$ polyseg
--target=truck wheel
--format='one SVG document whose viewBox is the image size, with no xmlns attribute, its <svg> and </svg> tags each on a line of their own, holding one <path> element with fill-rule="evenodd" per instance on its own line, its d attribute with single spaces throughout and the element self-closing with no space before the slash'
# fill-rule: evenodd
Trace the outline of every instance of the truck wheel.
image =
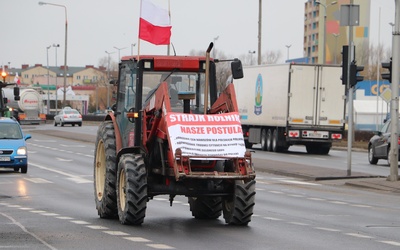
<svg viewBox="0 0 400 250">
<path fill-rule="evenodd" d="M 118 212 L 117 208 L 116 185 L 117 178 L 116 149 L 115 144 L 116 146 L 115 134 L 113 125 L 111 121 L 107 121 L 102 123 L 98 128 L 95 146 L 94 167 L 94 192 L 96 207 L 98 214 L 101 218 L 116 218 Z"/>
<path fill-rule="evenodd" d="M 320 146 L 322 147 L 318 148 L 318 153 L 321 155 L 325 155 L 329 154 L 330 149 L 329 145 L 328 147 L 326 146 Z"/>
<path fill-rule="evenodd" d="M 279 139 L 278 135 L 278 131 L 276 128 L 273 132 L 272 137 L 272 151 L 275 152 L 280 152 L 281 150 L 281 149 L 278 145 Z"/>
<path fill-rule="evenodd" d="M 216 219 L 220 217 L 222 213 L 222 202 L 220 197 L 189 197 L 188 200 L 192 214 L 196 219 Z"/>
<path fill-rule="evenodd" d="M 255 204 L 255 180 L 252 180 L 246 183 L 240 180 L 236 180 L 234 184 L 233 195 L 223 199 L 223 215 L 226 223 L 236 225 L 247 225 L 251 221 L 251 217 L 253 213 L 253 209 Z"/>
<path fill-rule="evenodd" d="M 54 122 L 54 126 L 57 126 L 57 123 L 55 119 Z"/>
<path fill-rule="evenodd" d="M 313 146 L 309 145 L 306 145 L 306 150 L 308 154 L 316 154 L 317 149 Z"/>
<path fill-rule="evenodd" d="M 267 136 L 267 151 L 271 152 L 272 150 L 272 134 L 271 129 L 268 129 Z"/>
<path fill-rule="evenodd" d="M 119 220 L 123 224 L 139 225 L 143 223 L 145 215 L 148 198 L 147 193 L 147 182 L 146 169 L 143 158 L 139 154 L 135 156 L 130 154 L 126 154 L 121 156 L 118 166 L 117 183 L 117 199 Z"/>
<path fill-rule="evenodd" d="M 374 150 L 372 146 L 373 145 L 369 145 L 368 150 L 368 159 L 370 164 L 376 165 L 378 161 L 378 157 L 377 159 L 374 155 Z"/>
<path fill-rule="evenodd" d="M 262 129 L 261 134 L 261 149 L 264 151 L 268 150 L 268 142 L 267 133 L 265 129 Z"/>
</svg>

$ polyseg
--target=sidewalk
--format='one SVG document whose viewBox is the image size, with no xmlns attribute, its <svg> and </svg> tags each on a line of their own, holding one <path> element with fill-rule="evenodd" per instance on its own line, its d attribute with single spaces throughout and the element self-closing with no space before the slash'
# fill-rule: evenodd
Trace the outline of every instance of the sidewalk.
<svg viewBox="0 0 400 250">
<path fill-rule="evenodd" d="M 291 164 L 289 165 L 283 162 L 273 161 L 269 160 L 267 161 L 253 158 L 253 161 L 256 171 L 270 173 L 278 175 L 300 178 L 313 181 L 334 180 L 344 180 L 346 185 L 348 185 L 363 188 L 367 188 L 384 191 L 400 193 L 400 181 L 388 181 L 386 176 L 376 176 L 364 173 L 356 172 L 352 172 L 351 176 L 347 176 L 347 170 L 340 170 L 328 168 L 304 165 L 302 164 Z"/>
</svg>

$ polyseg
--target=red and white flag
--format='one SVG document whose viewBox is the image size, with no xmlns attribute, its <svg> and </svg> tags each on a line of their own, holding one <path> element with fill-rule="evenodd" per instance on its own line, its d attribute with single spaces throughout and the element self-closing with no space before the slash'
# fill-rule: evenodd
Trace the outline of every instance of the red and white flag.
<svg viewBox="0 0 400 250">
<path fill-rule="evenodd" d="M 14 79 L 14 83 L 17 83 L 19 85 L 20 84 L 20 80 L 18 74 L 18 73 L 17 71 L 15 78 Z"/>
<path fill-rule="evenodd" d="M 170 44 L 171 30 L 170 17 L 168 11 L 159 7 L 155 5 L 149 0 L 141 0 L 141 11 L 139 23 L 139 39 L 141 39 L 156 45 L 166 45 Z"/>
</svg>

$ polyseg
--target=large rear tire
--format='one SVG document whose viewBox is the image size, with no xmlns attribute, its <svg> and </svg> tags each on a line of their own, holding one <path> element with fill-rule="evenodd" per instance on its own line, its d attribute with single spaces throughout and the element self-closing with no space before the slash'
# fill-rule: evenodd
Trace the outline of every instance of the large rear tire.
<svg viewBox="0 0 400 250">
<path fill-rule="evenodd" d="M 272 150 L 272 134 L 271 129 L 268 129 L 267 136 L 267 151 L 271 152 Z"/>
<path fill-rule="evenodd" d="M 117 183 L 117 193 L 118 213 L 119 219 L 122 224 L 126 224 L 139 225 L 143 223 L 145 216 L 148 198 L 147 193 L 147 177 L 145 164 L 141 155 L 136 155 L 126 154 L 121 156 L 118 166 Z"/>
<path fill-rule="evenodd" d="M 101 218 L 116 218 L 118 214 L 117 206 L 116 185 L 117 178 L 116 149 L 115 131 L 111 121 L 105 121 L 98 128 L 95 147 L 94 166 L 94 192 L 96 207 L 98 214 Z"/>
<path fill-rule="evenodd" d="M 267 133 L 266 129 L 262 129 L 261 134 L 261 148 L 263 151 L 267 151 L 268 149 L 268 144 Z"/>
<path fill-rule="evenodd" d="M 216 219 L 220 217 L 222 213 L 222 202 L 220 197 L 189 197 L 188 200 L 192 214 L 196 219 Z"/>
<path fill-rule="evenodd" d="M 223 215 L 226 223 L 236 225 L 241 225 L 246 226 L 251 221 L 251 217 L 253 213 L 253 209 L 255 204 L 255 179 L 248 182 L 244 182 L 240 180 L 236 180 L 234 184 L 233 191 L 233 195 L 232 195 L 223 199 Z"/>
</svg>

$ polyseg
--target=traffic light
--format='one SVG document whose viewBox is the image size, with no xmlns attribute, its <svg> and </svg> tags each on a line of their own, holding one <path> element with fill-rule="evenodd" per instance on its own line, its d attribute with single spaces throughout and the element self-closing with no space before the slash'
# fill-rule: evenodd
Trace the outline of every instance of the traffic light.
<svg viewBox="0 0 400 250">
<path fill-rule="evenodd" d="M 342 82 L 343 85 L 347 85 L 348 63 L 348 46 L 343 46 L 342 51 L 342 74 L 341 78 Z"/>
<path fill-rule="evenodd" d="M 359 82 L 364 80 L 364 77 L 360 75 L 359 75 L 358 71 L 359 72 L 364 70 L 364 66 L 357 66 L 355 61 L 352 61 L 350 65 L 350 87 L 352 87 L 356 85 Z"/>
<path fill-rule="evenodd" d="M 390 62 L 388 62 L 382 63 L 382 68 L 385 68 L 389 70 L 389 73 L 383 73 L 381 74 L 382 78 L 383 79 L 388 80 L 391 84 L 392 80 L 392 58 L 390 58 Z"/>
</svg>

